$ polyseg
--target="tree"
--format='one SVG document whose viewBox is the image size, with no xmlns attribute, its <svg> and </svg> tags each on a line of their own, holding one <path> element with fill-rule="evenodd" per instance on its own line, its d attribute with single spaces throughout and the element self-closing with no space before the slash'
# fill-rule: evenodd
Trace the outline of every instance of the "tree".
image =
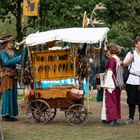
<svg viewBox="0 0 140 140">
<path fill-rule="evenodd" d="M 23 35 L 27 35 L 28 29 L 30 27 L 36 30 L 42 31 L 43 30 L 47 30 L 51 29 L 68 27 L 72 27 L 76 26 L 77 27 L 81 27 L 82 25 L 82 20 L 83 14 L 85 10 L 88 11 L 89 14 L 94 4 L 94 0 L 69 0 L 54 0 L 56 1 L 50 0 L 40 0 L 40 5 L 39 16 L 37 17 L 28 17 L 27 19 L 28 21 L 26 25 L 24 23 L 24 28 L 22 29 L 21 21 L 22 15 L 22 1 L 20 0 L 5 0 L 7 1 L 2 0 L 2 1 L 0 4 L 0 20 L 1 18 L 3 22 L 8 19 L 10 24 L 12 19 L 11 17 L 14 16 L 16 20 L 16 37 L 17 41 L 21 41 L 23 37 Z"/>
<path fill-rule="evenodd" d="M 106 4 L 107 10 L 101 15 L 105 20 L 107 24 L 110 28 L 111 29 L 109 33 L 109 39 L 111 39 L 116 40 L 114 41 L 121 44 L 118 44 L 124 47 L 130 47 L 134 46 L 134 44 L 132 40 L 138 35 L 140 35 L 140 1 L 138 0 L 133 1 L 129 0 L 102 0 L 103 3 Z"/>
<path fill-rule="evenodd" d="M 88 11 L 89 14 L 94 4 L 94 0 L 73 0 L 54 0 L 56 1 L 50 0 L 40 0 L 40 8 L 38 20 L 36 17 L 30 17 L 28 23 L 29 25 L 33 27 L 35 24 L 35 27 L 39 27 L 39 30 L 46 30 L 58 28 L 71 27 L 81 27 L 82 25 L 82 18 L 85 10 Z"/>
<path fill-rule="evenodd" d="M 7 19 L 9 20 L 9 23 L 11 23 L 11 16 L 12 14 L 15 18 L 16 20 L 16 34 L 17 32 L 16 36 L 16 39 L 19 41 L 21 41 L 23 37 L 22 28 L 21 22 L 22 10 L 21 6 L 22 2 L 21 0 L 1 0 L 0 9 L 0 18 L 1 18 L 3 22 Z"/>
<path fill-rule="evenodd" d="M 35 33 L 36 30 L 42 31 L 46 30 L 55 29 L 69 27 L 81 27 L 82 25 L 82 20 L 84 12 L 85 11 L 87 11 L 88 17 L 90 17 L 90 15 L 95 5 L 101 2 L 105 4 L 107 8 L 107 10 L 103 11 L 99 11 L 96 15 L 97 18 L 100 17 L 99 19 L 103 19 L 104 20 L 106 24 L 102 26 L 108 26 L 110 29 L 109 35 L 108 37 L 109 41 L 113 41 L 120 45 L 124 47 L 128 47 L 128 46 L 132 47 L 134 38 L 138 35 L 140 35 L 140 1 L 138 0 L 133 0 L 135 1 L 129 0 L 40 0 L 40 5 L 39 16 L 37 17 L 28 17 L 23 29 L 22 28 L 21 22 L 22 12 L 22 1 L 20 0 L 1 0 L 0 5 L 0 18 L 4 22 L 6 18 L 10 23 L 12 19 L 11 17 L 14 16 L 16 20 L 16 30 L 17 34 L 16 37 L 19 42 L 22 38 L 24 34 L 25 36 L 29 34 L 29 27 L 33 29 Z"/>
</svg>

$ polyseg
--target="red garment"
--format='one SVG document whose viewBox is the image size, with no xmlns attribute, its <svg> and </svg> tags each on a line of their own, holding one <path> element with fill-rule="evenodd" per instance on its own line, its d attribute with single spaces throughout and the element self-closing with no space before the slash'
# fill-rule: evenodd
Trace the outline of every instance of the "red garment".
<svg viewBox="0 0 140 140">
<path fill-rule="evenodd" d="M 104 114 L 107 121 L 116 120 L 121 118 L 120 100 L 120 90 L 116 85 L 116 83 L 115 85 L 115 89 L 114 89 L 111 94 L 107 89 L 104 92 L 104 100 L 105 100 L 103 104 L 104 106 L 105 104 L 105 114 Z M 106 66 L 106 70 L 111 69 L 113 73 L 113 76 L 112 76 L 114 83 L 115 83 L 116 75 L 116 68 L 117 64 L 114 58 L 112 57 L 111 57 L 108 62 Z"/>
</svg>

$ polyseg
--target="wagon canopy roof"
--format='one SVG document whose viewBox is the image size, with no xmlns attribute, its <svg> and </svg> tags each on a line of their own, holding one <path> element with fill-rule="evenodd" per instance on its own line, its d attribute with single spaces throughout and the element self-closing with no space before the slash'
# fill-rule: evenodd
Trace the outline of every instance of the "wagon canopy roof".
<svg viewBox="0 0 140 140">
<path fill-rule="evenodd" d="M 103 28 L 68 28 L 52 30 L 43 32 L 38 32 L 30 35 L 26 37 L 25 44 L 28 46 L 32 46 L 42 44 L 46 44 L 44 43 L 52 41 L 56 40 L 64 42 L 77 43 L 85 43 L 90 44 L 99 43 L 103 41 L 103 40 L 107 38 L 107 34 L 109 30 L 109 28 L 105 27 L 101 27 Z"/>
</svg>

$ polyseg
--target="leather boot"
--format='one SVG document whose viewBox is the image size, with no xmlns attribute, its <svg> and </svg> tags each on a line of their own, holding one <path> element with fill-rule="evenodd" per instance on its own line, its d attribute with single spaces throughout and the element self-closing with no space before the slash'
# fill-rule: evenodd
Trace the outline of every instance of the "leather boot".
<svg viewBox="0 0 140 140">
<path fill-rule="evenodd" d="M 4 116 L 2 116 L 2 121 L 17 121 L 17 118 L 12 117 L 8 115 Z"/>
<path fill-rule="evenodd" d="M 6 116 L 2 116 L 2 121 L 6 121 L 11 117 L 8 115 L 4 115 Z"/>
</svg>

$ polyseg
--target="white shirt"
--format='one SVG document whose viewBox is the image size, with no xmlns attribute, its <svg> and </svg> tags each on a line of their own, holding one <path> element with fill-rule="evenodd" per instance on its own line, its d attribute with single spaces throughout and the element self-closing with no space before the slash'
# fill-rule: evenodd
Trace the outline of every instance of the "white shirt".
<svg viewBox="0 0 140 140">
<path fill-rule="evenodd" d="M 129 76 L 126 83 L 128 84 L 135 85 L 140 85 L 140 79 L 139 75 L 140 76 L 140 56 L 137 54 L 136 50 L 134 50 L 134 60 L 132 60 L 132 66 L 131 63 L 130 62 L 128 69 L 130 69 L 130 74 L 131 73 L 135 74 L 139 76 L 135 76 L 136 75 L 129 74 Z M 131 54 L 131 52 L 128 52 L 124 60 L 124 63 L 129 60 L 130 60 Z M 130 64 L 131 66 L 131 68 L 130 68 Z"/>
</svg>

